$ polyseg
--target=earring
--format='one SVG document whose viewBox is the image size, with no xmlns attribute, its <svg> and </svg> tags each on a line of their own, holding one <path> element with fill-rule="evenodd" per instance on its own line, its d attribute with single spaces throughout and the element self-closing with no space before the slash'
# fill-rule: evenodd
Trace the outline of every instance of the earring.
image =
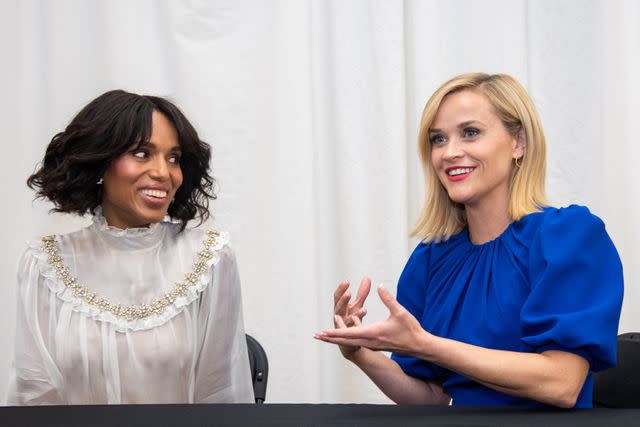
<svg viewBox="0 0 640 427">
<path fill-rule="evenodd" d="M 515 158 L 514 161 L 515 165 L 517 168 L 521 168 L 522 164 L 521 159 L 523 158 L 521 157 L 517 158 Z"/>
<path fill-rule="evenodd" d="M 104 181 L 103 178 L 99 178 L 96 183 L 98 185 L 102 185 Z"/>
</svg>

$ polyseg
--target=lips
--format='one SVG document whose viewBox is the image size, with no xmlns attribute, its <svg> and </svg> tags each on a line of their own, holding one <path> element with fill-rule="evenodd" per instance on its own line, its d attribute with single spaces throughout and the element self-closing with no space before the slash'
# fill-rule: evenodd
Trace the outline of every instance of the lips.
<svg viewBox="0 0 640 427">
<path fill-rule="evenodd" d="M 457 166 L 451 167 L 446 169 L 445 172 L 449 181 L 459 181 L 464 179 L 470 175 L 476 168 L 467 166 Z"/>
<path fill-rule="evenodd" d="M 459 167 L 455 168 L 450 168 L 446 170 L 447 175 L 450 176 L 456 176 L 470 173 L 471 172 L 476 168 L 473 167 Z"/>
<path fill-rule="evenodd" d="M 139 190 L 142 194 L 155 198 L 159 199 L 163 199 L 167 197 L 168 192 L 164 190 L 154 189 L 149 189 L 145 188 L 140 190 Z"/>
</svg>

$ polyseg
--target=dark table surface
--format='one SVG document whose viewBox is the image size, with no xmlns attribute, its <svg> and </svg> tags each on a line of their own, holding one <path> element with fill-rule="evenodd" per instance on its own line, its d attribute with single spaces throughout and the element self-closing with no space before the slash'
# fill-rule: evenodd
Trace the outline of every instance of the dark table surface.
<svg viewBox="0 0 640 427">
<path fill-rule="evenodd" d="M 0 426 L 109 426 L 124 425 L 147 426 L 205 426 L 209 425 L 232 426 L 260 425 L 273 426 L 424 426 L 542 426 L 640 426 L 640 409 L 608 409 L 574 410 L 456 407 L 445 407 L 345 404 L 272 404 L 258 405 L 237 404 L 233 405 L 145 405 L 14 407 L 0 407 Z"/>
</svg>

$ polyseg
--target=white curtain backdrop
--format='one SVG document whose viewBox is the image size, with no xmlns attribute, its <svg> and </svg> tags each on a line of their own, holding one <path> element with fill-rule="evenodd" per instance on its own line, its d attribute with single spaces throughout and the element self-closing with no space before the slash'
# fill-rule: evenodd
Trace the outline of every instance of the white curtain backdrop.
<svg viewBox="0 0 640 427">
<path fill-rule="evenodd" d="M 36 201 L 25 183 L 52 138 L 84 104 L 103 92 L 115 88 L 173 98 L 213 148 L 213 168 L 221 190 L 213 208 L 215 226 L 229 231 L 239 260 L 247 331 L 259 339 L 268 352 L 270 368 L 267 402 L 389 402 L 362 373 L 341 358 L 337 349 L 313 340 L 312 333 L 331 324 L 332 289 L 345 277 L 357 283 L 364 274 L 394 290 L 399 273 L 416 242 L 407 237 L 421 203 L 421 175 L 416 146 L 417 123 L 424 103 L 435 88 L 451 76 L 468 71 L 505 72 L 522 81 L 537 103 L 548 136 L 548 192 L 553 205 L 584 204 L 603 218 L 624 262 L 626 286 L 620 332 L 640 330 L 640 314 L 635 308 L 640 298 L 640 215 L 637 123 L 640 101 L 640 2 L 634 0 L 348 1 L 297 0 L 73 1 L 1 0 L 0 5 L 1 151 L 2 230 L 0 306 L 0 399 L 4 397 L 13 345 L 16 263 L 28 240 L 43 234 L 72 231 L 89 220 L 47 213 L 50 204 Z M 372 294 L 367 321 L 386 317 L 383 307 Z"/>
</svg>

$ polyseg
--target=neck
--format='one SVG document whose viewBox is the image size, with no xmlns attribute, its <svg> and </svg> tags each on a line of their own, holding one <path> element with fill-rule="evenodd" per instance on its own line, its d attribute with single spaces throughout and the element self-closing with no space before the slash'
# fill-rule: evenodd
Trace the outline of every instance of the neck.
<svg viewBox="0 0 640 427">
<path fill-rule="evenodd" d="M 465 210 L 469 232 L 469 238 L 473 244 L 483 244 L 495 239 L 501 235 L 511 223 L 511 219 L 508 213 L 508 202 L 506 198 L 502 202 L 494 203 L 485 203 L 479 206 L 465 205 Z"/>
<path fill-rule="evenodd" d="M 151 223 L 138 221 L 132 218 L 124 217 L 118 214 L 117 210 L 107 203 L 102 203 L 102 213 L 107 223 L 107 225 L 123 230 L 131 228 L 148 228 Z"/>
</svg>

